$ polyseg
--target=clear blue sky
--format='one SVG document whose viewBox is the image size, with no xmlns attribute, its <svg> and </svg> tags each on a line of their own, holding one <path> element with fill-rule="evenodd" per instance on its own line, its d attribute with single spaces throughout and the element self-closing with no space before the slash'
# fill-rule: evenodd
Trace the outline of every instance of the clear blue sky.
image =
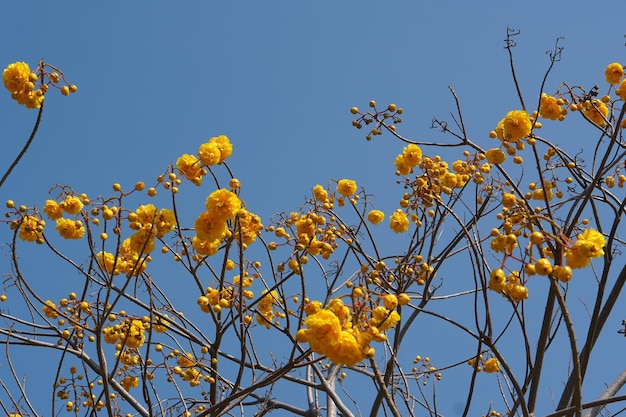
<svg viewBox="0 0 626 417">
<path fill-rule="evenodd" d="M 603 69 L 609 62 L 624 61 L 624 27 L 612 12 L 623 9 L 623 1 L 611 0 L 598 5 L 581 1 L 431 1 L 366 2 L 292 2 L 288 1 L 178 2 L 15 2 L 3 9 L 1 65 L 24 60 L 34 67 L 40 58 L 61 68 L 80 91 L 68 98 L 49 93 L 40 132 L 27 155 L 0 192 L 0 201 L 10 198 L 21 204 L 42 206 L 52 185 L 67 184 L 92 196 L 109 193 L 114 181 L 129 189 L 138 180 L 150 182 L 182 153 L 193 153 L 207 138 L 225 133 L 236 147 L 230 165 L 243 185 L 243 196 L 249 208 L 267 220 L 273 212 L 296 210 L 312 186 L 335 178 L 352 177 L 377 196 L 377 206 L 388 212 L 396 208 L 401 189 L 396 186 L 392 161 L 403 146 L 387 135 L 366 143 L 365 133 L 351 127 L 350 106 L 365 109 L 370 98 L 404 107 L 403 135 L 416 139 L 446 140 L 429 126 L 434 115 L 447 120 L 455 108 L 447 86 L 451 85 L 460 97 L 467 128 L 474 141 L 488 146 L 488 133 L 508 110 L 519 107 L 503 47 L 507 25 L 522 31 L 514 54 L 524 95 L 535 97 L 549 60 L 544 51 L 553 48 L 556 37 L 565 36 L 563 60 L 555 69 L 546 87 L 553 92 L 562 80 L 589 87 L 603 81 Z M 21 149 L 37 114 L 15 104 L 6 93 L 0 102 L 2 148 L 0 166 L 7 166 Z M 599 388 L 614 377 L 611 370 L 624 367 L 623 355 L 597 363 Z M 563 146 L 584 147 L 586 138 L 573 131 L 554 140 Z M 0 231 L 0 241 L 8 240 L 8 231 Z M 543 411 L 551 410 L 547 394 Z M 452 402 L 444 413 L 454 415 Z M 416 353 L 435 355 L 418 348 Z M 9 268 L 5 257 L 1 268 Z"/>
</svg>

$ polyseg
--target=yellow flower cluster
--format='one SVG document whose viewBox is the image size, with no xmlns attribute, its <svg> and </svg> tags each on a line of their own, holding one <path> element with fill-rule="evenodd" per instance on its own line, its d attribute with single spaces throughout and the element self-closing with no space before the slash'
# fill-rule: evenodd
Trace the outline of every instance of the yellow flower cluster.
<svg viewBox="0 0 626 417">
<path fill-rule="evenodd" d="M 622 79 L 624 75 L 624 70 L 623 66 L 619 63 L 615 62 L 608 65 L 605 70 L 605 77 L 606 81 L 610 84 L 619 84 Z"/>
<path fill-rule="evenodd" d="M 609 112 L 607 105 L 603 101 L 596 99 L 588 100 L 581 103 L 580 104 L 583 115 L 593 123 L 598 126 L 602 127 L 606 125 Z"/>
<path fill-rule="evenodd" d="M 337 192 L 345 197 L 347 197 L 351 196 L 355 193 L 357 189 L 357 185 L 355 181 L 354 180 L 346 179 L 340 179 L 337 183 Z"/>
<path fill-rule="evenodd" d="M 598 258 L 604 255 L 603 249 L 606 244 L 606 241 L 603 235 L 594 229 L 586 229 L 583 233 L 579 234 L 576 241 L 571 247 L 566 250 L 565 255 L 567 266 L 576 269 L 583 268 L 589 265 L 592 258 Z"/>
<path fill-rule="evenodd" d="M 189 382 L 190 386 L 193 387 L 200 385 L 200 381 L 202 376 L 201 372 L 196 368 L 196 364 L 193 360 L 193 356 L 189 351 L 185 354 L 180 354 L 177 360 L 178 366 L 173 367 L 173 372 L 181 377 L 182 380 Z"/>
<path fill-rule="evenodd" d="M 205 203 L 206 210 L 199 215 L 194 224 L 196 234 L 192 244 L 198 254 L 204 256 L 211 256 L 216 253 L 222 240 L 232 236 L 239 241 L 244 249 L 256 239 L 263 227 L 259 217 L 242 207 L 242 202 L 236 194 L 226 189 L 218 189 L 209 195 Z M 232 231 L 228 226 L 228 222 L 236 219 Z"/>
<path fill-rule="evenodd" d="M 265 326 L 268 330 L 274 322 L 276 317 L 283 318 L 285 317 L 283 311 L 275 311 L 273 306 L 281 304 L 277 291 L 274 290 L 270 291 L 264 290 L 262 295 L 257 305 L 258 312 L 256 315 L 256 320 L 258 324 Z"/>
<path fill-rule="evenodd" d="M 114 254 L 102 251 L 96 254 L 96 259 L 101 268 L 108 274 L 118 275 L 123 274 L 137 276 L 144 271 L 151 259 L 148 255 L 155 248 L 155 238 L 162 238 L 176 228 L 176 221 L 174 213 L 171 209 L 158 209 L 152 204 L 139 206 L 135 211 L 128 214 L 129 227 L 135 231 L 131 236 L 125 239 L 120 247 L 116 258 Z M 110 220 L 120 211 L 117 207 L 104 206 L 101 211 L 105 220 Z"/>
<path fill-rule="evenodd" d="M 483 370 L 488 373 L 495 373 L 500 371 L 500 362 L 495 358 L 489 358 L 483 360 L 483 356 L 479 355 L 478 357 L 472 358 L 467 361 L 468 365 L 472 367 L 478 372 Z"/>
<path fill-rule="evenodd" d="M 222 164 L 232 153 L 232 145 L 227 136 L 221 135 L 216 137 L 211 137 L 208 142 L 201 145 L 198 150 L 198 156 L 188 154 L 184 154 L 178 158 L 176 164 L 180 174 L 196 185 L 201 185 L 203 177 L 207 174 L 206 168 L 218 164 Z"/>
<path fill-rule="evenodd" d="M 231 308 L 234 302 L 236 302 L 238 298 L 236 286 L 228 285 L 220 290 L 210 286 L 206 288 L 206 293 L 197 299 L 197 303 L 203 312 L 208 313 L 212 310 L 217 313 L 221 312 L 223 308 Z M 244 279 L 242 287 L 247 288 L 252 285 L 252 278 L 247 276 Z M 249 290 L 243 290 L 242 293 L 243 297 L 250 299 L 254 296 L 253 292 Z M 238 276 L 235 280 L 237 285 L 240 282 Z"/>
<path fill-rule="evenodd" d="M 544 93 L 542 93 L 540 101 L 539 115 L 543 118 L 546 118 L 552 120 L 556 120 L 563 121 L 567 112 L 567 108 L 562 107 L 568 103 L 563 99 L 559 97 L 550 96 Z"/>
<path fill-rule="evenodd" d="M 397 168 L 397 172 L 401 175 L 407 175 L 413 171 L 413 169 L 421 163 L 423 155 L 420 147 L 414 144 L 410 144 L 404 147 L 402 152 L 395 158 L 394 164 Z"/>
<path fill-rule="evenodd" d="M 310 303 L 304 308 L 308 315 L 304 322 L 307 327 L 297 331 L 296 338 L 299 342 L 308 343 L 312 350 L 317 353 L 325 356 L 334 363 L 351 366 L 374 354 L 374 349 L 369 345 L 373 341 L 381 342 L 387 339 L 383 332 L 396 326 L 400 319 L 399 315 L 394 309 L 398 304 L 397 296 L 389 294 L 383 298 L 383 305 L 377 306 L 369 312 L 369 317 L 363 312 L 355 312 L 354 319 L 349 306 L 348 308 L 340 298 L 333 299 L 326 308 L 321 308 L 321 303 L 317 302 Z"/>
<path fill-rule="evenodd" d="M 13 223 L 10 225 L 19 225 L 19 238 L 25 241 L 30 242 L 44 243 L 43 232 L 44 228 L 46 224 L 45 221 L 33 215 L 26 215 L 17 223 Z"/>
<path fill-rule="evenodd" d="M 40 61 L 36 71 L 32 73 L 28 64 L 24 62 L 16 62 L 8 65 L 3 72 L 3 82 L 6 89 L 10 92 L 13 99 L 30 109 L 40 108 L 44 99 L 44 95 L 48 90 L 50 85 L 59 88 L 62 95 L 66 96 L 77 91 L 77 86 L 73 84 L 58 86 L 61 79 L 65 80 L 63 73 L 52 65 Z M 38 80 L 42 81 L 39 89 L 35 89 L 35 83 Z"/>
<path fill-rule="evenodd" d="M 31 72 L 30 68 L 26 62 L 15 62 L 7 66 L 3 72 L 3 82 L 5 87 L 11 94 L 12 98 L 16 100 L 20 104 L 25 105 L 28 109 L 40 108 L 44 98 L 44 93 L 41 89 L 35 90 L 34 82 L 36 82 L 38 78 L 37 74 Z"/>
<path fill-rule="evenodd" d="M 142 320 L 136 319 L 129 319 L 122 323 L 121 325 L 117 324 L 111 327 L 107 327 L 102 330 L 105 342 L 111 344 L 116 344 L 121 343 L 118 350 L 121 350 L 122 346 L 125 346 L 131 349 L 137 349 L 143 346 L 146 337 L 145 333 L 146 325 Z M 126 362 L 132 363 L 135 359 L 128 354 L 123 356 Z"/>
<path fill-rule="evenodd" d="M 490 290 L 500 293 L 505 297 L 509 296 L 512 301 L 517 302 L 528 298 L 528 290 L 521 282 L 519 274 L 516 270 L 512 272 L 507 277 L 503 269 L 499 268 L 492 271 L 490 275 L 490 279 L 488 285 Z"/>
</svg>

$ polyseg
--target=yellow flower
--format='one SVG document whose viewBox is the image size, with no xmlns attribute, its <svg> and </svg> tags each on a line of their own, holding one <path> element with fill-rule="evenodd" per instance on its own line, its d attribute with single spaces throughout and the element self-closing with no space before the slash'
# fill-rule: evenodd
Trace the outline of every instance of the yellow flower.
<svg viewBox="0 0 626 417">
<path fill-rule="evenodd" d="M 346 179 L 340 179 L 337 183 L 337 191 L 342 195 L 347 197 L 352 195 L 356 192 L 357 188 L 357 184 L 354 180 Z"/>
<path fill-rule="evenodd" d="M 70 219 L 61 218 L 56 221 L 56 230 L 59 232 L 60 236 L 66 239 L 79 239 L 83 237 L 85 230 L 82 222 L 78 220 L 74 220 Z"/>
<path fill-rule="evenodd" d="M 549 96 L 542 92 L 540 103 L 540 108 L 539 112 L 542 118 L 546 118 L 552 120 L 559 120 L 564 116 L 562 107 L 558 103 L 557 98 L 553 96 Z"/>
<path fill-rule="evenodd" d="M 419 165 L 422 159 L 422 151 L 420 147 L 414 144 L 410 144 L 403 148 L 402 156 L 403 155 L 404 163 L 408 164 L 412 168 Z"/>
<path fill-rule="evenodd" d="M 237 195 L 229 190 L 225 189 L 218 189 L 212 193 L 207 197 L 206 204 L 207 211 L 216 218 L 224 221 L 233 218 L 241 207 L 241 202 Z"/>
<path fill-rule="evenodd" d="M 56 305 L 50 300 L 46 300 L 45 304 L 42 308 L 46 317 L 51 318 L 57 318 L 58 314 L 56 310 Z"/>
<path fill-rule="evenodd" d="M 489 149 L 486 153 L 486 157 L 489 162 L 496 165 L 502 164 L 506 159 L 506 155 L 505 154 L 501 149 L 497 148 L 491 148 L 493 149 Z"/>
<path fill-rule="evenodd" d="M 133 251 L 137 253 L 146 254 L 151 253 L 155 245 L 154 238 L 156 234 L 156 230 L 153 229 L 151 225 L 146 225 L 131 235 L 130 240 L 130 246 Z"/>
<path fill-rule="evenodd" d="M 234 238 L 239 241 L 240 237 L 244 248 L 253 243 L 260 234 L 261 230 L 263 229 L 263 225 L 259 216 L 244 209 L 240 209 L 237 214 L 239 229 L 233 233 Z"/>
<path fill-rule="evenodd" d="M 70 195 L 68 195 L 60 205 L 63 211 L 69 214 L 75 215 L 79 213 L 83 208 L 83 204 L 79 197 Z"/>
<path fill-rule="evenodd" d="M 517 197 L 513 194 L 508 193 L 504 193 L 502 196 L 502 203 L 504 207 L 510 208 L 514 206 L 517 202 Z"/>
<path fill-rule="evenodd" d="M 363 360 L 365 356 L 364 351 L 352 332 L 344 330 L 340 332 L 340 333 L 336 344 L 329 349 L 326 354 L 331 361 L 337 364 L 342 364 L 348 366 L 352 366 Z"/>
<path fill-rule="evenodd" d="M 405 159 L 403 154 L 399 154 L 396 158 L 394 162 L 394 164 L 397 169 L 397 173 L 401 175 L 408 175 L 411 171 L 412 169 Z"/>
<path fill-rule="evenodd" d="M 207 256 L 211 256 L 215 254 L 219 250 L 220 239 L 218 239 L 211 241 L 202 240 L 195 235 L 192 242 L 192 246 L 196 252 L 200 255 Z"/>
<path fill-rule="evenodd" d="M 565 253 L 567 264 L 571 269 L 577 269 L 589 266 L 591 258 L 597 258 L 603 256 L 604 252 L 602 248 L 606 245 L 606 240 L 602 234 L 593 229 L 586 229 L 583 233 L 578 235 L 578 240 Z"/>
<path fill-rule="evenodd" d="M 583 113 L 590 121 L 599 126 L 602 127 L 606 124 L 606 119 L 608 115 L 609 111 L 607 105 L 598 99 L 594 99 L 590 101 L 588 100 L 582 103 L 582 109 Z"/>
<path fill-rule="evenodd" d="M 177 160 L 176 164 L 180 175 L 184 176 L 187 179 L 193 183 L 198 186 L 201 185 L 203 177 L 205 173 L 201 166 L 201 162 L 196 156 L 187 154 L 182 154 Z"/>
<path fill-rule="evenodd" d="M 171 232 L 175 229 L 176 225 L 176 220 L 174 212 L 172 210 L 163 208 L 159 210 L 158 214 L 155 220 L 155 224 L 157 231 L 157 237 L 161 238 L 165 235 Z"/>
<path fill-rule="evenodd" d="M 307 328 L 304 335 L 312 350 L 320 354 L 325 355 L 338 343 L 342 329 L 338 317 L 328 309 L 323 309 L 318 312 L 308 316 L 305 320 L 305 324 Z"/>
<path fill-rule="evenodd" d="M 126 376 L 121 382 L 122 387 L 127 391 L 128 391 L 133 387 L 138 387 L 139 378 L 138 377 L 130 376 Z"/>
<path fill-rule="evenodd" d="M 396 326 L 400 319 L 400 315 L 394 310 L 390 310 L 383 306 L 377 306 L 372 312 L 372 316 L 370 320 L 370 324 L 376 327 L 380 330 L 388 330 Z"/>
<path fill-rule="evenodd" d="M 220 163 L 221 159 L 221 152 L 219 147 L 216 142 L 208 142 L 201 145 L 198 150 L 198 155 L 203 165 L 210 166 Z"/>
<path fill-rule="evenodd" d="M 100 268 L 110 274 L 114 272 L 113 268 L 115 263 L 115 256 L 111 253 L 101 251 L 96 254 L 96 260 Z M 115 275 L 119 274 L 116 270 Z"/>
<path fill-rule="evenodd" d="M 578 235 L 578 240 L 586 240 L 591 242 L 596 245 L 600 248 L 605 247 L 606 243 L 605 237 L 597 231 L 593 229 L 586 229 L 583 233 Z M 603 256 L 603 252 L 595 257 Z"/>
<path fill-rule="evenodd" d="M 232 153 L 233 147 L 228 137 L 224 135 L 219 136 L 210 138 L 209 141 L 210 143 L 214 143 L 220 151 L 220 157 L 218 163 L 219 164 L 223 163 Z"/>
<path fill-rule="evenodd" d="M 605 77 L 606 81 L 610 84 L 618 84 L 621 80 L 624 75 L 624 70 L 622 65 L 616 62 L 608 65 L 605 70 Z"/>
<path fill-rule="evenodd" d="M 313 188 L 313 193 L 315 200 L 322 203 L 326 201 L 328 197 L 328 193 L 322 185 L 316 184 Z"/>
<path fill-rule="evenodd" d="M 385 216 L 383 212 L 379 210 L 372 210 L 368 213 L 367 217 L 370 222 L 375 225 L 379 224 L 383 221 Z"/>
<path fill-rule="evenodd" d="M 119 332 L 112 327 L 108 327 L 103 329 L 103 336 L 105 343 L 112 344 L 117 344 L 119 339 Z"/>
<path fill-rule="evenodd" d="M 135 213 L 137 216 L 137 221 L 141 223 L 142 225 L 151 224 L 155 221 L 157 209 L 153 204 L 149 204 L 145 205 L 141 205 L 136 209 Z"/>
<path fill-rule="evenodd" d="M 20 239 L 29 242 L 34 242 L 40 239 L 44 239 L 42 233 L 46 222 L 36 217 L 31 215 L 26 215 L 22 220 L 20 224 L 20 228 L 19 235 Z"/>
<path fill-rule="evenodd" d="M 515 110 L 508 112 L 503 121 L 503 131 L 505 139 L 511 142 L 515 142 L 529 135 L 532 129 L 532 121 L 527 113 L 522 110 Z"/>
<path fill-rule="evenodd" d="M 500 370 L 500 366 L 499 361 L 495 358 L 489 358 L 483 362 L 484 371 L 488 373 L 492 373 L 499 372 Z"/>
<path fill-rule="evenodd" d="M 144 343 L 145 339 L 144 325 L 142 321 L 134 319 L 128 326 L 128 329 L 126 335 L 125 343 L 127 347 L 133 348 L 137 348 L 141 347 Z"/>
<path fill-rule="evenodd" d="M 403 233 L 407 231 L 409 226 L 409 222 L 408 218 L 402 210 L 398 209 L 390 216 L 390 227 L 394 232 L 399 233 Z"/>
<path fill-rule="evenodd" d="M 27 108 L 31 109 L 40 108 L 45 96 L 43 94 L 41 90 L 32 91 L 26 90 L 20 90 L 22 91 L 12 93 L 12 98 L 16 100 L 19 104 L 23 105 Z"/>
<path fill-rule="evenodd" d="M 23 62 L 16 62 L 8 65 L 3 72 L 3 82 L 6 89 L 12 94 L 26 89 L 30 80 L 31 71 L 27 63 Z"/>
<path fill-rule="evenodd" d="M 506 284 L 506 277 L 504 271 L 500 268 L 499 268 L 492 271 L 490 275 L 490 279 L 488 285 L 491 290 L 499 293 L 505 288 Z"/>
<path fill-rule="evenodd" d="M 62 216 L 62 210 L 58 203 L 54 200 L 47 200 L 44 206 L 43 210 L 46 214 L 49 219 L 54 220 L 60 219 Z"/>
</svg>

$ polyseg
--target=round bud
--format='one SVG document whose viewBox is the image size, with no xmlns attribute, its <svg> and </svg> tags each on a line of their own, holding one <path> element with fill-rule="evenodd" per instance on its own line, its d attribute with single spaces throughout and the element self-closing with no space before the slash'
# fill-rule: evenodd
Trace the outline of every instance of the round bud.
<svg viewBox="0 0 626 417">
<path fill-rule="evenodd" d="M 63 86 L 60 91 L 62 95 L 67 96 L 69 95 L 70 91 L 68 86 Z"/>
</svg>

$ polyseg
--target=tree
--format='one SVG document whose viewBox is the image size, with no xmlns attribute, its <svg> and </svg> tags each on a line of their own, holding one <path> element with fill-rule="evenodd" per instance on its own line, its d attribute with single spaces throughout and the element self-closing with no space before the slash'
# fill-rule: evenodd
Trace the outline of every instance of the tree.
<svg viewBox="0 0 626 417">
<path fill-rule="evenodd" d="M 36 415 L 66 411 L 78 415 L 262 415 L 280 411 L 294 415 L 439 415 L 440 402 L 461 399 L 463 416 L 479 410 L 488 415 L 597 415 L 609 404 L 626 399 L 616 394 L 626 380 L 622 373 L 598 399 L 586 394 L 590 360 L 602 334 L 615 328 L 605 327 L 626 279 L 626 268 L 620 267 L 620 224 L 626 200 L 617 194 L 626 182 L 623 136 L 626 89 L 623 66 L 609 63 L 601 83 L 591 88 L 564 83 L 547 93 L 548 76 L 563 52 L 557 39 L 538 95 L 524 93 L 517 81 L 513 56 L 515 31 L 508 30 L 506 45 L 520 107 L 494 115 L 494 129 L 487 138 L 474 139 L 466 131 L 460 99 L 450 87 L 456 110 L 451 123 L 435 117 L 432 124 L 451 139 L 440 143 L 408 139 L 399 133 L 404 110 L 395 104 L 381 107 L 372 99 L 366 112 L 352 107 L 353 127 L 367 130 L 366 140 L 389 134 L 400 142 L 395 168 L 401 190 L 398 209 L 389 214 L 376 209 L 375 198 L 354 179 L 343 178 L 315 185 L 298 211 L 279 211 L 271 220 L 260 219 L 227 162 L 237 154 L 227 135 L 216 136 L 201 144 L 195 154 L 183 154 L 150 184 L 113 185 L 111 194 L 92 197 L 67 185 L 54 186 L 52 199 L 29 205 L 7 201 L 7 224 L 11 233 L 0 330 L 6 354 L 2 406 L 5 414 Z M 57 87 L 64 96 L 77 91 L 59 69 L 41 61 L 33 73 L 25 63 L 11 63 L 3 73 L 4 85 L 18 102 L 40 112 L 24 150 L 2 178 L 3 184 L 38 132 L 46 92 Z M 35 260 L 19 255 L 35 242 L 77 279 L 61 299 L 49 299 L 46 289 L 34 284 L 27 265 Z M 580 123 L 580 130 L 594 140 L 594 148 L 575 153 L 540 135 L 543 123 Z M 458 344 L 432 358 L 414 354 L 410 341 L 425 327 L 455 334 Z M 55 365 L 51 375 L 28 372 L 24 381 L 12 358 L 33 347 Z M 564 382 L 552 412 L 539 406 L 543 385 L 555 368 Z M 26 386 L 30 379 L 51 377 L 50 404 Z M 584 295 L 588 316 L 574 313 L 571 293 Z M 461 280 L 447 274 L 460 262 L 468 268 Z M 456 380 L 462 390 L 445 390 L 446 379 Z M 439 148 L 452 150 L 447 158 L 434 154 Z"/>
</svg>

